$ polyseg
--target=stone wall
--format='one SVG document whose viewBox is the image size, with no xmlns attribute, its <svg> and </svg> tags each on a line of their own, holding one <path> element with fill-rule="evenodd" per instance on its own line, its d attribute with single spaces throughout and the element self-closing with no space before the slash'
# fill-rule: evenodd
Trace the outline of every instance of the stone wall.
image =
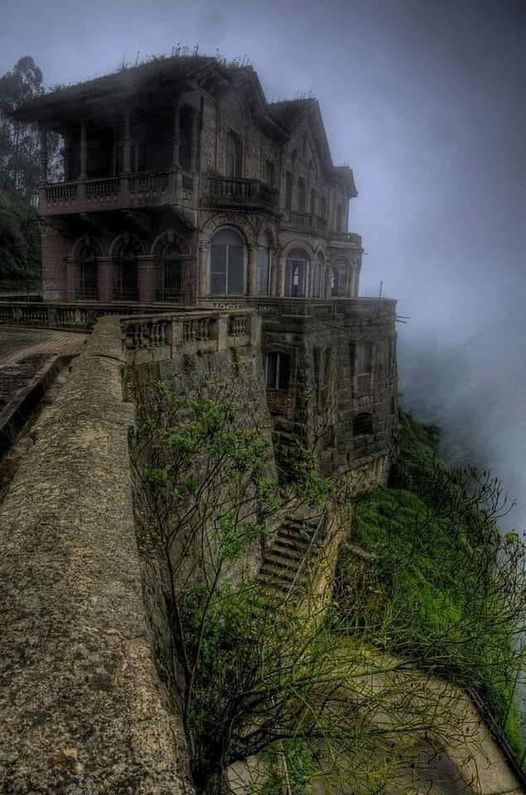
<svg viewBox="0 0 526 795">
<path fill-rule="evenodd" d="M 188 418 L 188 408 L 192 401 L 214 401 L 234 412 L 235 416 L 230 430 L 236 432 L 257 429 L 258 436 L 268 442 L 268 474 L 276 474 L 272 446 L 272 424 L 266 401 L 260 348 L 258 344 L 190 355 L 181 352 L 152 364 L 130 368 L 129 378 L 136 383 L 142 384 L 135 394 L 146 395 L 149 387 L 153 382 L 160 380 L 167 385 L 172 398 L 180 402 L 179 412 L 182 431 Z M 239 497 L 235 484 L 226 482 L 220 471 L 206 489 L 206 499 L 217 506 L 217 512 L 226 511 L 228 505 L 237 505 Z M 224 569 L 224 576 L 235 581 L 241 574 L 255 576 L 260 566 L 263 549 L 262 543 L 254 542 L 240 560 Z M 195 573 L 195 566 L 201 566 L 201 558 L 194 560 L 190 554 L 186 566 L 176 565 L 179 572 L 178 584 L 183 587 L 187 580 L 186 572 L 189 566 Z M 249 522 L 256 518 L 250 503 L 245 506 L 245 513 Z M 138 438 L 138 449 L 146 449 L 145 440 Z M 214 528 L 208 527 L 209 543 L 213 541 Z M 202 460 L 196 462 L 195 474 L 201 471 Z M 148 466 L 148 453 L 143 454 L 143 465 Z M 211 510 L 207 505 L 200 516 L 207 515 Z M 158 635 L 158 642 L 162 643 L 162 630 Z M 197 546 L 195 539 L 191 546 Z M 173 552 L 178 556 L 177 547 Z M 145 535 L 150 534 L 145 527 Z M 160 657 L 166 656 L 161 652 Z"/>
<path fill-rule="evenodd" d="M 45 410 L 33 428 L 34 445 L 21 461 L 0 508 L 0 596 L 2 631 L 0 640 L 1 682 L 0 791 L 7 793 L 67 793 L 73 795 L 135 793 L 163 795 L 193 792 L 187 773 L 187 758 L 182 726 L 158 680 L 151 652 L 151 641 L 141 590 L 142 573 L 135 537 L 128 458 L 128 430 L 133 420 L 132 406 L 123 403 L 121 378 L 124 364 L 119 320 L 105 317 L 100 323 L 52 406 Z"/>
<path fill-rule="evenodd" d="M 269 405 L 274 423 L 275 437 L 279 453 L 284 454 L 299 437 L 307 449 L 316 451 L 318 465 L 328 472 L 343 474 L 349 470 L 375 469 L 373 476 L 381 481 L 386 474 L 396 428 L 397 404 L 395 301 L 334 302 L 317 307 L 314 301 L 295 314 L 286 305 L 262 307 L 263 319 L 262 347 L 266 357 L 277 354 L 287 358 L 288 384 L 275 384 L 278 388 L 268 390 Z"/>
</svg>

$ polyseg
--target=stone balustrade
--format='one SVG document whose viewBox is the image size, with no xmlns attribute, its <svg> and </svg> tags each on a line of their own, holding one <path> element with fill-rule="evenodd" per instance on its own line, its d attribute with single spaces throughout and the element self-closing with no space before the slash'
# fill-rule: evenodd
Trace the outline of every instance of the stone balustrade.
<svg viewBox="0 0 526 795">
<path fill-rule="evenodd" d="M 179 204 L 188 208 L 194 207 L 196 202 L 195 186 L 193 176 L 179 170 L 148 173 L 137 173 L 45 185 L 41 191 L 39 201 L 39 213 L 44 216 L 84 212 L 105 209 L 123 209 L 167 203 Z"/>
<path fill-rule="evenodd" d="M 124 346 L 128 364 L 139 364 L 173 358 L 178 353 L 192 354 L 217 351 L 248 346 L 259 346 L 261 334 L 260 329 L 261 322 L 259 315 L 253 310 L 245 309 L 225 312 L 192 312 L 141 317 L 133 316 L 120 318 Z"/>
<path fill-rule="evenodd" d="M 380 320 L 394 321 L 396 314 L 396 301 L 388 298 L 343 298 L 333 297 L 326 299 L 299 298 L 264 296 L 252 296 L 241 298 L 236 298 L 229 302 L 228 299 L 208 300 L 200 305 L 214 309 L 223 309 L 230 310 L 251 307 L 264 316 L 317 318 L 324 319 L 343 317 L 350 321 L 373 322 Z"/>
<path fill-rule="evenodd" d="M 205 191 L 202 201 L 205 206 L 226 206 L 243 204 L 252 207 L 261 206 L 277 210 L 278 203 L 278 193 L 276 189 L 258 179 L 246 178 L 232 178 L 211 176 L 206 179 Z"/>
</svg>

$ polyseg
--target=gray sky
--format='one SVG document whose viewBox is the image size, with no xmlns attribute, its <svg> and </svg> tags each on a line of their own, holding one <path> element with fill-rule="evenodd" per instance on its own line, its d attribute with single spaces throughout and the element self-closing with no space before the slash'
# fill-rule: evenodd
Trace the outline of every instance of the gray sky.
<svg viewBox="0 0 526 795">
<path fill-rule="evenodd" d="M 363 233 L 365 250 L 362 292 L 373 295 L 383 279 L 385 294 L 399 298 L 399 312 L 411 321 L 400 329 L 402 386 L 407 404 L 444 424 L 449 445 L 460 435 L 504 478 L 509 490 L 524 503 L 515 520 L 526 526 L 526 358 L 524 348 L 526 337 L 526 0 L 266 0 L 193 0 L 90 0 L 89 4 L 64 0 L 0 2 L 0 73 L 7 71 L 21 55 L 31 54 L 42 68 L 47 85 L 85 79 L 115 68 L 124 58 L 129 62 L 153 54 L 168 53 L 178 43 L 200 46 L 200 52 L 250 58 L 271 101 L 310 92 L 320 100 L 335 161 L 352 165 L 360 194 L 351 207 L 351 229 Z"/>
</svg>

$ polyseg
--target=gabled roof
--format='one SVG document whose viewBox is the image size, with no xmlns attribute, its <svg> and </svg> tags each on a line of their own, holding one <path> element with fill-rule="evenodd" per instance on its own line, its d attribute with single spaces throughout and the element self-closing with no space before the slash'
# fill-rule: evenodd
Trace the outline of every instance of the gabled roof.
<svg viewBox="0 0 526 795">
<path fill-rule="evenodd" d="M 33 121 L 46 116 L 49 111 L 55 110 L 65 103 L 94 98 L 101 98 L 117 93 L 124 96 L 131 95 L 152 85 L 157 87 L 171 83 L 178 83 L 187 79 L 195 78 L 212 68 L 222 69 L 218 59 L 208 56 L 188 55 L 156 58 L 136 66 L 123 68 L 115 72 L 75 84 L 58 87 L 25 103 L 16 110 L 15 117 L 23 121 Z"/>
<path fill-rule="evenodd" d="M 290 133 L 297 125 L 301 121 L 310 113 L 317 101 L 311 98 L 306 99 L 299 99 L 279 101 L 279 102 L 268 103 L 268 109 L 271 116 L 286 130 Z"/>
<path fill-rule="evenodd" d="M 256 120 L 269 135 L 283 142 L 292 136 L 296 127 L 303 121 L 308 123 L 317 146 L 321 163 L 327 174 L 340 180 L 347 187 L 349 197 L 357 194 L 351 170 L 346 166 L 334 168 L 318 101 L 312 97 L 268 103 L 257 74 L 253 67 L 233 63 L 229 64 L 215 57 L 195 54 L 185 55 L 178 54 L 168 57 L 157 57 L 133 67 L 126 67 L 112 73 L 90 80 L 67 86 L 59 87 L 33 99 L 19 107 L 13 115 L 21 121 L 57 120 L 66 112 L 70 115 L 85 109 L 87 102 L 126 99 L 142 92 L 175 87 L 184 90 L 199 87 L 207 91 L 221 91 L 230 87 L 239 91 L 248 105 Z"/>
<path fill-rule="evenodd" d="M 353 170 L 348 166 L 344 165 L 342 166 L 335 166 L 333 169 L 335 176 L 343 182 L 347 190 L 348 197 L 351 198 L 357 197 L 358 193 L 354 179 Z"/>
</svg>

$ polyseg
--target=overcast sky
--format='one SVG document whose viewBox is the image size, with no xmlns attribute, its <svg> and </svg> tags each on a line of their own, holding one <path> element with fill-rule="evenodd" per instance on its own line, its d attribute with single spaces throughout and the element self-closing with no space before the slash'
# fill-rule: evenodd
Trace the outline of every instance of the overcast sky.
<svg viewBox="0 0 526 795">
<path fill-rule="evenodd" d="M 310 93 L 320 101 L 335 162 L 352 165 L 360 194 L 351 207 L 351 229 L 363 234 L 365 251 L 362 285 L 364 294 L 376 294 L 382 279 L 384 293 L 399 299 L 399 313 L 411 319 L 399 329 L 402 384 L 407 404 L 444 424 L 449 446 L 461 435 L 504 479 L 511 492 L 524 503 L 516 521 L 526 525 L 526 311 L 526 0 L 226 0 L 92 0 L 82 3 L 71 0 L 0 0 L 0 74 L 10 69 L 21 55 L 31 54 L 43 70 L 46 85 L 82 80 L 116 68 L 120 62 L 169 52 L 176 44 L 199 45 L 201 52 L 248 58 L 257 70 L 270 101 Z"/>
</svg>

